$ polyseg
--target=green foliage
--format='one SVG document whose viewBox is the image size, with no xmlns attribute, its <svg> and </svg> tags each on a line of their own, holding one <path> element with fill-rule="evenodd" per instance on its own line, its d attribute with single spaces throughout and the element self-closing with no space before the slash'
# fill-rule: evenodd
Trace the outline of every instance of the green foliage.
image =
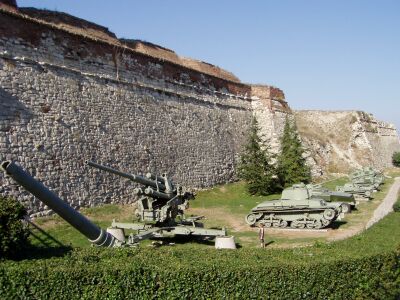
<svg viewBox="0 0 400 300">
<path fill-rule="evenodd" d="M 400 212 L 400 195 L 399 193 L 397 200 L 393 205 L 393 210 L 396 212 Z"/>
<path fill-rule="evenodd" d="M 271 163 L 271 155 L 269 152 L 269 148 L 262 140 L 260 136 L 257 120 L 253 118 L 248 142 L 241 156 L 238 168 L 238 177 L 246 181 L 248 192 L 253 195 L 266 195 L 274 193 L 276 190 L 275 168 Z"/>
<path fill-rule="evenodd" d="M 310 168 L 306 164 L 303 154 L 304 151 L 300 141 L 295 123 L 291 121 L 287 118 L 284 128 L 283 135 L 281 139 L 281 152 L 278 157 L 277 166 L 277 172 L 280 184 L 283 187 L 287 187 L 300 182 L 308 183 L 311 181 L 311 177 Z"/>
<path fill-rule="evenodd" d="M 121 299 L 125 298 L 140 299 L 158 298 L 243 299 L 266 298 L 281 299 L 317 298 L 326 299 L 397 299 L 400 295 L 400 252 L 398 247 L 400 239 L 400 214 L 392 213 L 366 231 L 349 239 L 331 243 L 318 242 L 314 246 L 289 249 L 240 249 L 233 251 L 220 251 L 210 248 L 198 249 L 195 245 L 186 247 L 170 246 L 155 248 L 148 247 L 109 249 L 98 248 L 76 249 L 63 257 L 55 257 L 47 259 L 24 260 L 19 262 L 9 261 L 0 262 L 0 293 L 4 299 L 30 298 L 35 299 L 87 299 L 100 298 Z"/>
<path fill-rule="evenodd" d="M 29 233 L 21 221 L 25 215 L 26 211 L 24 207 L 17 201 L 13 199 L 9 198 L 0 197 L 0 256 L 12 257 L 13 256 L 26 245 Z"/>
<path fill-rule="evenodd" d="M 344 257 L 340 260 L 318 260 L 314 263 L 305 250 L 291 250 L 292 255 L 303 259 L 297 259 L 296 263 L 282 262 L 286 253 L 279 257 L 278 251 L 271 253 L 262 249 L 230 251 L 205 251 L 200 253 L 189 250 L 165 249 L 104 249 L 91 248 L 82 250 L 74 251 L 66 257 L 37 261 L 8 262 L 0 265 L 0 293 L 4 299 L 28 298 L 39 299 L 170 299 L 263 299 L 267 297 L 275 299 L 353 299 L 357 298 L 370 299 L 396 299 L 400 292 L 399 277 L 399 251 L 355 258 Z"/>
<path fill-rule="evenodd" d="M 394 166 L 399 167 L 400 167 L 400 152 L 394 152 L 392 156 L 392 162 Z"/>
</svg>

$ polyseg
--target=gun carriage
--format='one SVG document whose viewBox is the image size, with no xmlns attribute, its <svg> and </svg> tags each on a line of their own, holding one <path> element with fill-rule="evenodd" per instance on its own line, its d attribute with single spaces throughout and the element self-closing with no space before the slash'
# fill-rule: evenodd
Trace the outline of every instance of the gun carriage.
<svg viewBox="0 0 400 300">
<path fill-rule="evenodd" d="M 220 236 L 226 236 L 226 229 L 206 229 L 198 221 L 204 217 L 200 216 L 185 218 L 184 211 L 188 206 L 189 200 L 194 200 L 194 194 L 179 186 L 175 186 L 166 175 L 158 176 L 150 174 L 143 176 L 126 173 L 89 161 L 87 164 L 98 169 L 123 177 L 142 185 L 142 187 L 137 188 L 133 191 L 139 198 L 135 216 L 139 223 L 121 223 L 114 220 L 108 230 L 103 230 L 73 208 L 15 163 L 11 161 L 5 161 L 1 163 L 1 168 L 19 184 L 45 204 L 73 227 L 85 236 L 95 245 L 109 247 L 132 246 L 145 239 L 178 235 L 214 238 Z M 133 231 L 127 237 L 125 234 L 125 230 Z"/>
</svg>

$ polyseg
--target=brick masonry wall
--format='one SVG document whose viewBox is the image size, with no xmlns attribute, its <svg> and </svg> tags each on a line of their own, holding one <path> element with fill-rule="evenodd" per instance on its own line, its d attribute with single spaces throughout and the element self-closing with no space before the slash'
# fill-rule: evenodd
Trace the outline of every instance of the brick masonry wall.
<svg viewBox="0 0 400 300">
<path fill-rule="evenodd" d="M 189 187 L 199 188 L 235 180 L 235 166 L 240 150 L 246 139 L 252 113 L 250 99 L 238 94 L 246 91 L 246 86 L 232 83 L 184 69 L 173 70 L 171 66 L 129 53 L 120 53 L 117 63 L 113 52 L 107 52 L 107 48 L 80 42 L 80 51 L 86 51 L 88 55 L 75 55 L 77 49 L 64 33 L 38 26 L 43 30 L 33 43 L 19 34 L 13 36 L 3 33 L 0 39 L 0 160 L 16 160 L 33 175 L 75 207 L 96 205 L 101 203 L 120 202 L 131 202 L 133 185 L 123 179 L 85 166 L 84 160 L 91 159 L 127 172 L 138 173 L 152 172 L 157 173 L 167 172 L 176 182 Z M 48 209 L 29 195 L 0 173 L 0 193 L 18 197 L 34 216 L 49 213 Z M 23 21 L 14 19 L 7 15 L 3 19 L 11 18 L 13 22 L 21 21 L 21 27 L 26 25 Z M 93 46 L 99 47 L 96 54 L 87 50 Z M 173 77 L 179 73 L 179 78 Z M 59 35 L 63 35 L 62 42 Z"/>
</svg>

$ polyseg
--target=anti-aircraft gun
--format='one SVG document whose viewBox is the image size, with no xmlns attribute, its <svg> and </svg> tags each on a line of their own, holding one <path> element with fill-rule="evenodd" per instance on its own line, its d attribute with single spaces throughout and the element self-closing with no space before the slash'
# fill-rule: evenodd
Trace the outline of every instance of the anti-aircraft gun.
<svg viewBox="0 0 400 300">
<path fill-rule="evenodd" d="M 379 190 L 380 185 L 383 184 L 384 178 L 384 176 L 379 172 L 378 172 L 371 167 L 363 167 L 365 168 L 361 169 L 355 171 L 349 175 L 349 177 L 352 183 L 357 184 L 361 186 L 373 186 L 374 189 Z"/>
<path fill-rule="evenodd" d="M 226 229 L 207 229 L 197 222 L 201 217 L 184 218 L 183 212 L 187 205 L 189 200 L 194 198 L 193 194 L 189 192 L 184 192 L 182 187 L 174 186 L 166 176 L 158 177 L 151 175 L 145 177 L 121 172 L 108 167 L 97 164 L 93 162 L 87 162 L 92 166 L 132 180 L 147 187 L 135 191 L 140 196 L 137 215 L 143 223 L 120 223 L 113 221 L 111 226 L 106 231 L 100 228 L 74 209 L 66 202 L 61 199 L 19 166 L 11 161 L 6 161 L 1 163 L 1 169 L 18 183 L 49 207 L 73 227 L 89 239 L 94 245 L 110 247 L 127 246 L 136 245 L 139 241 L 154 237 L 161 237 L 178 235 L 206 237 L 211 238 L 221 236 L 226 236 Z M 126 238 L 124 229 L 137 231 L 132 233 Z"/>
<path fill-rule="evenodd" d="M 194 199 L 194 194 L 189 191 L 185 191 L 183 187 L 174 185 L 170 179 L 164 173 L 162 176 L 158 176 L 148 173 L 144 176 L 136 175 L 123 172 L 114 169 L 91 161 L 85 162 L 90 166 L 131 180 L 144 186 L 145 187 L 139 187 L 134 189 L 133 193 L 139 197 L 137 204 L 137 208 L 135 212 L 135 216 L 139 222 L 154 223 L 158 226 L 167 225 L 167 226 L 175 224 L 175 219 L 178 218 L 182 220 L 184 219 L 184 211 L 189 205 L 189 200 Z"/>
</svg>

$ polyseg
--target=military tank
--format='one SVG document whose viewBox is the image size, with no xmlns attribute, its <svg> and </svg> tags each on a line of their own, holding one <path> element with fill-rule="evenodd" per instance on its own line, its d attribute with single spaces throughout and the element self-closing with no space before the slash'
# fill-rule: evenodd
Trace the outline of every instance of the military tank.
<svg viewBox="0 0 400 300">
<path fill-rule="evenodd" d="M 324 199 L 311 198 L 308 190 L 303 185 L 302 189 L 295 186 L 284 190 L 280 200 L 268 200 L 261 203 L 252 209 L 250 213 L 245 217 L 245 221 L 251 226 L 262 224 L 266 227 L 285 228 L 287 227 L 294 228 L 320 229 L 329 226 L 333 221 L 337 219 L 341 212 L 341 208 L 340 203 L 327 203 Z"/>
<path fill-rule="evenodd" d="M 341 202 L 341 213 L 350 213 L 353 208 L 355 207 L 356 203 L 355 199 L 353 195 L 349 193 L 336 191 L 332 191 L 323 187 L 322 185 L 318 184 L 309 184 L 304 186 L 309 190 L 310 197 L 313 198 L 323 199 L 328 202 Z"/>
<path fill-rule="evenodd" d="M 365 199 L 372 199 L 372 193 L 374 189 L 374 187 L 370 185 L 362 185 L 355 183 L 347 183 L 342 186 L 337 186 L 336 189 L 337 192 L 342 192 L 352 194 L 355 198 L 360 199 L 360 198 Z"/>
</svg>

